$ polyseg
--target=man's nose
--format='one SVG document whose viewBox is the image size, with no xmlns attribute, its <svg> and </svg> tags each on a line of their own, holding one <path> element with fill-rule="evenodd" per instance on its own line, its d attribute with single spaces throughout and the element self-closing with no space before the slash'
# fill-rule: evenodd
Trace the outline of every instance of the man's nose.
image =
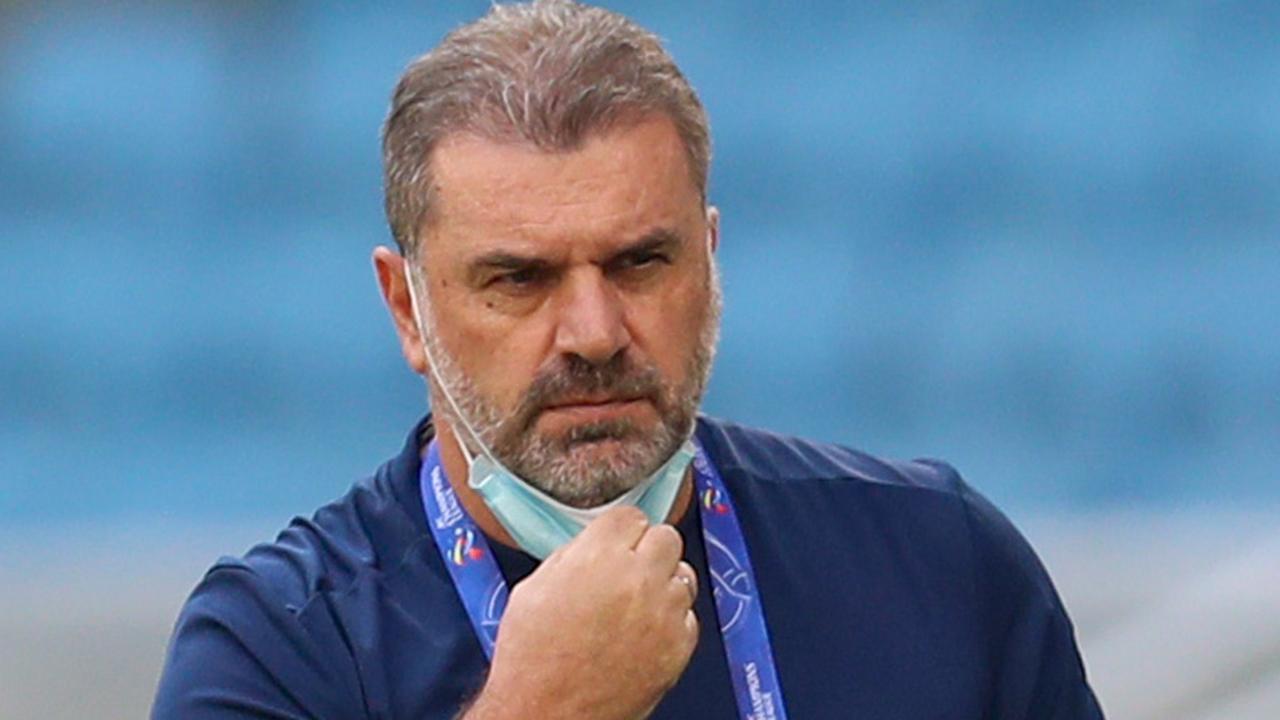
<svg viewBox="0 0 1280 720">
<path fill-rule="evenodd" d="M 589 267 L 570 273 L 563 288 L 564 295 L 561 301 L 555 340 L 556 349 L 559 353 L 576 355 L 593 364 L 603 364 L 611 359 L 630 344 L 631 338 L 626 325 L 626 317 L 623 299 L 598 267 Z"/>
</svg>

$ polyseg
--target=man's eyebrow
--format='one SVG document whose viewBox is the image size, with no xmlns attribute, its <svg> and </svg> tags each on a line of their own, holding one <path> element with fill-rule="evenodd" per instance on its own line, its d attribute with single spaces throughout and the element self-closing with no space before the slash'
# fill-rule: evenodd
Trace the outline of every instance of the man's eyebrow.
<svg viewBox="0 0 1280 720">
<path fill-rule="evenodd" d="M 487 274 L 495 272 L 529 270 L 539 270 L 549 268 L 551 263 L 544 259 L 532 256 L 527 256 L 503 250 L 496 250 L 479 255 L 467 263 L 466 274 L 470 281 L 479 281 Z"/>
<path fill-rule="evenodd" d="M 530 255 L 523 255 L 506 250 L 495 250 L 481 254 L 467 262 L 466 271 L 468 278 L 474 281 L 481 279 L 485 274 L 494 272 L 528 270 L 544 270 L 553 267 L 552 261 Z M 666 228 L 654 228 L 639 238 L 613 251 L 601 264 L 608 265 L 624 258 L 645 253 L 674 250 L 681 242 L 680 236 L 673 230 Z"/>
<path fill-rule="evenodd" d="M 638 239 L 613 252 L 605 262 L 606 264 L 625 257 L 660 251 L 672 251 L 680 245 L 681 239 L 677 233 L 667 228 L 654 228 Z"/>
<path fill-rule="evenodd" d="M 525 256 L 507 251 L 493 251 L 481 255 L 471 260 L 468 264 L 469 270 L 474 271 L 491 269 L 504 270 L 520 269 L 549 264 L 546 260 L 531 256 Z"/>
</svg>

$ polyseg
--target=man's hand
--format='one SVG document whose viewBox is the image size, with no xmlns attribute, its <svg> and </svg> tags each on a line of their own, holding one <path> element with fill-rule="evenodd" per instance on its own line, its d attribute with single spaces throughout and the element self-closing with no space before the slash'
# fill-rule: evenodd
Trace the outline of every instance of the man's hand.
<svg viewBox="0 0 1280 720">
<path fill-rule="evenodd" d="M 691 607 L 697 591 L 696 573 L 681 560 L 683 541 L 672 525 L 650 526 L 644 514 L 634 507 L 615 508 L 589 524 L 574 540 L 550 555 L 534 573 L 513 588 L 499 630 L 491 672 L 467 719 L 514 717 L 555 719 L 632 720 L 647 717 L 686 666 L 698 639 L 698 622 Z"/>
</svg>

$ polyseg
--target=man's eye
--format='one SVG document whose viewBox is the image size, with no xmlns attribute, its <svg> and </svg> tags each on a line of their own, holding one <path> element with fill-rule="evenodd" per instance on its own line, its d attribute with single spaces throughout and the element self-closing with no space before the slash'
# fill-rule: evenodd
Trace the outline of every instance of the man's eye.
<svg viewBox="0 0 1280 720">
<path fill-rule="evenodd" d="M 624 260 L 624 267 L 629 268 L 643 268 L 660 263 L 666 262 L 667 258 L 660 253 L 652 252 L 647 252 L 630 256 Z"/>
<path fill-rule="evenodd" d="M 532 287 L 542 279 L 543 273 L 535 268 L 526 268 L 500 274 L 491 279 L 490 286 L 518 289 Z"/>
</svg>

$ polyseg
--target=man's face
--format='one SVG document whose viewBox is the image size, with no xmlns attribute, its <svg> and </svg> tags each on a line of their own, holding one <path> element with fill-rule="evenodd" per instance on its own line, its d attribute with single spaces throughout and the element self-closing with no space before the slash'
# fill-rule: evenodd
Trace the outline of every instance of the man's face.
<svg viewBox="0 0 1280 720">
<path fill-rule="evenodd" d="M 711 253 L 717 228 L 690 176 L 683 147 L 673 124 L 664 116 L 653 117 L 590 136 L 577 151 L 553 152 L 461 134 L 445 139 L 432 156 L 436 196 L 434 220 L 421 239 L 421 269 L 425 269 L 426 341 L 436 368 L 463 415 L 504 465 L 561 501 L 580 507 L 598 505 L 635 486 L 672 454 L 691 429 L 713 356 L 719 309 L 719 292 Z M 433 380 L 433 403 L 465 443 L 465 435 Z"/>
</svg>

